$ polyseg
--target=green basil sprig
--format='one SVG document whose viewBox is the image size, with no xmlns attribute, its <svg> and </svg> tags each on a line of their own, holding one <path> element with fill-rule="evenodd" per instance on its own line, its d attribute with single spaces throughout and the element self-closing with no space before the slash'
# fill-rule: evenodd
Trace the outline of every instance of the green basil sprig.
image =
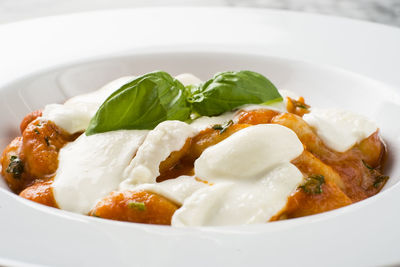
<svg viewBox="0 0 400 267">
<path fill-rule="evenodd" d="M 171 120 L 179 120 L 184 121 L 188 119 L 191 113 L 190 105 L 186 102 L 187 94 L 185 87 L 178 81 L 165 72 L 159 71 L 155 71 L 141 76 L 123 86 L 108 97 L 98 110 L 91 120 L 85 135 L 123 129 L 152 129 L 162 121 Z"/>
<path fill-rule="evenodd" d="M 194 111 L 203 116 L 215 116 L 231 110 L 237 107 L 247 104 L 259 104 L 267 102 L 269 103 L 282 101 L 282 98 L 275 86 L 266 78 L 262 75 L 258 73 L 250 71 L 240 71 L 238 72 L 229 71 L 218 73 L 213 78 L 196 88 L 191 88 L 191 95 L 188 100 L 192 105 Z"/>
<path fill-rule="evenodd" d="M 108 97 L 91 120 L 85 135 L 90 135 L 109 131 L 125 129 L 152 129 L 161 122 L 168 120 L 187 121 L 192 113 L 204 116 L 215 116 L 246 104 L 258 104 L 282 101 L 282 98 L 274 85 L 266 78 L 260 74 L 251 71 L 223 72 L 216 74 L 213 79 L 209 80 L 203 84 L 184 87 L 180 82 L 164 71 L 156 71 L 141 76 L 123 86 Z"/>
</svg>

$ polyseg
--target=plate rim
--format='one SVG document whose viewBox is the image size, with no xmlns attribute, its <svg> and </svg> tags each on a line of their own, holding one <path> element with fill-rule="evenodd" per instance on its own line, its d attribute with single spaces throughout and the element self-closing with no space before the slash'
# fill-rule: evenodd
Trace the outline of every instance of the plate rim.
<svg viewBox="0 0 400 267">
<path fill-rule="evenodd" d="M 350 21 L 350 22 L 355 21 L 362 24 L 370 24 L 377 25 L 396 30 L 400 36 L 400 29 L 391 26 L 378 24 L 376 23 L 357 20 L 346 18 L 316 14 L 313 14 L 290 11 L 285 11 L 279 10 L 278 13 L 294 13 L 303 15 L 308 16 L 313 16 L 326 18 L 327 17 L 331 19 L 337 20 L 337 19 L 341 20 Z M 52 19 L 60 17 L 69 17 L 71 18 L 76 15 L 83 16 L 89 13 L 91 14 L 95 13 L 97 14 L 101 13 L 118 12 L 122 9 L 115 9 L 111 10 L 106 10 L 96 11 L 82 12 L 52 16 L 50 16 Z M 36 20 L 47 21 L 49 17 L 44 17 L 42 18 L 38 18 L 21 21 L 9 23 L 4 24 L 0 25 L 0 30 L 8 25 L 17 23 L 20 24 L 31 23 L 32 20 Z M 211 9 L 219 9 L 223 10 L 230 9 L 228 10 L 234 9 L 236 10 L 241 9 L 250 10 L 259 12 L 261 9 L 247 8 L 213 8 Z M 385 191 L 393 191 L 395 187 L 398 192 L 400 188 L 399 183 Z M 200 8 L 183 8 L 186 9 L 197 9 L 196 13 L 198 9 L 210 9 L 207 7 Z M 266 9 L 262 9 L 262 11 L 275 12 L 277 10 Z M 379 195 L 387 195 L 384 191 L 383 193 L 373 197 L 377 197 L 382 198 L 384 197 Z M 330 214 L 333 212 L 339 212 L 342 210 L 335 210 L 337 211 L 327 212 Z M 371 198 L 362 202 L 366 205 L 364 202 L 367 201 L 372 201 Z M 155 8 L 142 8 L 148 10 L 150 9 L 152 10 Z M 181 9 L 173 7 L 167 9 Z M 141 11 L 135 8 L 135 12 L 139 12 Z M 97 220 L 94 218 L 88 218 L 91 220 Z M 33 203 L 29 203 L 32 204 L 37 205 L 39 204 Z M 355 74 L 363 76 L 363 75 L 356 73 Z M 357 208 L 358 205 L 363 203 L 357 203 Z M 318 217 L 315 221 L 319 221 Z M 1 86 L 5 84 L 1 84 L 1 80 L 0 82 Z M 7 192 L 8 195 L 12 193 Z M 163 8 L 156 8 L 159 9 L 165 9 Z M 157 226 L 150 226 L 153 227 L 159 227 Z M 326 65 L 330 67 L 332 65 Z M 43 208 L 48 208 L 46 207 L 40 207 Z M 126 10 L 124 8 L 124 13 Z M 211 228 L 211 232 L 213 231 Z M 398 258 L 400 259 L 400 255 Z M 26 201 L 28 200 L 21 200 Z M 381 82 L 383 81 L 378 81 Z M 17 196 L 12 196 L 15 197 Z M 315 215 L 318 216 L 320 215 Z M 312 217 L 314 216 L 309 216 Z M 299 218 L 302 219 L 304 218 Z M 108 223 L 110 222 L 105 222 Z M 1 262 L 1 257 L 0 260 Z"/>
</svg>

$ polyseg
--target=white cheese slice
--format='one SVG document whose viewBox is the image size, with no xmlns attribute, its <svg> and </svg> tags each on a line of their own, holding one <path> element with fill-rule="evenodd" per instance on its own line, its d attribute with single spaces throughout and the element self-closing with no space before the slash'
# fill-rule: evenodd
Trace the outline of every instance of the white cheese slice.
<svg viewBox="0 0 400 267">
<path fill-rule="evenodd" d="M 155 193 L 163 196 L 167 198 L 177 204 L 182 205 L 185 199 L 192 195 L 195 192 L 200 189 L 206 187 L 210 186 L 202 182 L 198 181 L 192 176 L 181 176 L 174 179 L 167 180 L 160 183 L 144 184 L 138 185 L 130 190 L 143 190 Z"/>
<path fill-rule="evenodd" d="M 175 78 L 181 82 L 184 86 L 192 85 L 196 85 L 201 83 L 202 81 L 197 77 L 192 74 L 188 73 L 184 73 L 177 75 Z"/>
<path fill-rule="evenodd" d="M 158 125 L 151 131 L 149 133 L 143 143 L 138 150 L 136 155 L 124 172 L 124 181 L 121 185 L 121 189 L 128 188 L 132 185 L 147 183 L 155 183 L 156 179 L 159 175 L 159 164 L 163 161 L 174 151 L 179 151 L 184 145 L 187 139 L 192 137 L 198 132 L 188 124 L 180 121 L 164 121 Z"/>
<path fill-rule="evenodd" d="M 317 134 L 329 148 L 339 152 L 344 152 L 362 140 L 368 137 L 378 129 L 375 123 L 367 119 L 366 117 L 347 111 L 335 109 L 320 109 L 312 108 L 310 113 L 304 115 L 303 118 L 309 125 L 315 129 Z"/>
<path fill-rule="evenodd" d="M 51 121 L 71 134 L 85 131 L 88 126 L 91 119 L 108 96 L 121 87 L 121 86 L 134 79 L 134 76 L 128 76 L 126 77 L 122 77 L 107 84 L 98 90 L 87 94 L 76 96 L 68 100 L 63 104 L 54 104 L 46 105 L 43 111 L 42 117 L 47 120 Z"/>
<path fill-rule="evenodd" d="M 302 174 L 290 161 L 300 155 L 303 150 L 303 145 L 293 131 L 281 125 L 269 124 L 264 124 L 249 127 L 237 132 L 228 138 L 217 144 L 206 149 L 195 162 L 195 176 L 210 182 L 215 185 L 202 188 L 186 199 L 182 207 L 175 212 L 172 221 L 172 225 L 179 226 L 223 225 L 231 225 L 267 222 L 271 217 L 284 207 L 290 194 L 294 191 L 302 180 Z"/>
<path fill-rule="evenodd" d="M 68 144 L 60 150 L 59 157 L 59 166 L 52 186 L 56 202 L 61 209 L 79 213 L 86 214 L 93 208 L 97 201 L 108 194 L 113 190 L 117 190 L 119 185 L 123 178 L 123 170 L 126 168 L 139 147 L 142 143 L 148 131 L 142 130 L 120 130 L 87 136 L 83 134 L 75 141 Z"/>
<path fill-rule="evenodd" d="M 80 104 L 91 103 L 97 105 L 98 107 L 114 92 L 120 88 L 124 85 L 132 81 L 137 77 L 135 76 L 125 76 L 118 78 L 104 85 L 104 86 L 97 90 L 86 94 L 82 94 L 71 98 L 66 101 L 65 103 L 66 105 L 79 103 Z"/>
<path fill-rule="evenodd" d="M 214 125 L 219 124 L 223 124 L 229 122 L 230 120 L 234 120 L 234 117 L 235 113 L 233 112 L 227 112 L 219 116 L 215 116 L 211 117 L 205 116 L 200 117 L 194 120 L 190 125 L 199 131 L 212 127 Z"/>
<path fill-rule="evenodd" d="M 267 105 L 263 105 L 253 104 L 245 105 L 239 108 L 239 109 L 247 111 L 255 110 L 260 109 L 267 109 L 274 110 L 280 112 L 287 112 L 287 97 L 289 97 L 296 100 L 300 97 L 299 96 L 293 92 L 288 90 L 278 90 L 280 94 L 282 97 L 282 101 L 271 103 Z"/>
</svg>

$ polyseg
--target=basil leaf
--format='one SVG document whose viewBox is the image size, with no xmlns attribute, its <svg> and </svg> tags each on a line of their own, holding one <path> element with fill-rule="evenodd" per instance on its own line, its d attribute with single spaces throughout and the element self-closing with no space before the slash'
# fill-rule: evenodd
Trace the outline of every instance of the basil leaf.
<svg viewBox="0 0 400 267">
<path fill-rule="evenodd" d="M 179 120 L 184 121 L 188 119 L 191 113 L 190 105 L 186 102 L 187 94 L 185 88 L 180 82 L 172 77 L 168 73 L 161 71 L 156 71 L 141 76 L 123 86 L 108 97 L 98 110 L 92 119 L 86 131 L 86 135 L 90 135 L 110 131 L 124 129 L 152 129 L 161 122 L 167 120 Z"/>
<path fill-rule="evenodd" d="M 190 96 L 188 100 L 192 105 L 194 111 L 204 116 L 215 116 L 245 104 L 259 104 L 267 102 L 273 102 L 282 101 L 282 98 L 275 86 L 266 78 L 262 75 L 251 71 L 241 71 L 237 72 L 230 71 L 226 72 L 217 73 L 214 78 L 195 88 L 191 87 L 189 92 Z"/>
</svg>

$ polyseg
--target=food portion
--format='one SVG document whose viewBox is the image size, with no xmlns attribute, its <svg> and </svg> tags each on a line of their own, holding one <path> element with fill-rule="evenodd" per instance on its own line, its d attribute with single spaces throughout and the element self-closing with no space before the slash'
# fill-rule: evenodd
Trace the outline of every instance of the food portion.
<svg viewBox="0 0 400 267">
<path fill-rule="evenodd" d="M 194 176 L 213 184 L 197 191 L 184 201 L 183 205 L 175 214 L 173 218 L 174 225 L 220 225 L 262 223 L 275 214 L 285 205 L 287 198 L 296 188 L 302 180 L 303 175 L 290 161 L 299 156 L 303 151 L 303 146 L 293 131 L 280 125 L 274 124 L 260 124 L 242 129 L 224 140 L 206 149 L 194 163 Z"/>
<path fill-rule="evenodd" d="M 22 136 L 15 138 L 5 149 L 0 160 L 2 176 L 12 191 L 27 199 L 52 207 L 95 217 L 130 222 L 179 226 L 212 226 L 263 223 L 316 214 L 346 206 L 377 194 L 389 178 L 382 173 L 386 150 L 376 124 L 363 116 L 342 110 L 315 108 L 294 93 L 277 89 L 272 82 L 260 74 L 251 71 L 223 72 L 204 82 L 189 73 L 174 77 L 160 70 L 139 76 L 122 77 L 91 93 L 74 97 L 61 104 L 50 104 L 25 116 L 20 126 Z"/>
</svg>

